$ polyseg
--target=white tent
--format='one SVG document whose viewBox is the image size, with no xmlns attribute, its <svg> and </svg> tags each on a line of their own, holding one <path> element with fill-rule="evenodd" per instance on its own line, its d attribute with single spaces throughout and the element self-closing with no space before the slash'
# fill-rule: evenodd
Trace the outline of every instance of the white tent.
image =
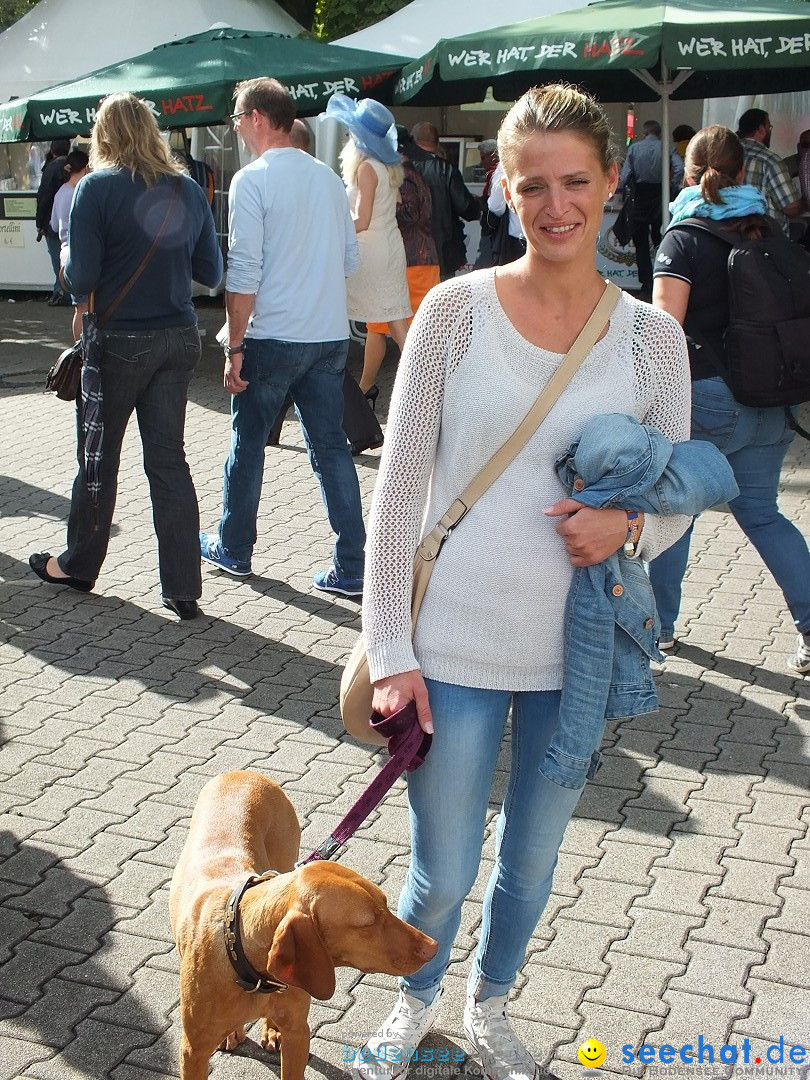
<svg viewBox="0 0 810 1080">
<path fill-rule="evenodd" d="M 773 127 L 771 148 L 781 155 L 786 156 L 795 154 L 799 134 L 810 127 L 810 91 L 791 93 L 722 98 L 707 100 L 704 109 L 704 124 L 721 123 L 736 131 L 738 118 L 750 108 L 760 108 L 769 113 Z"/>
<path fill-rule="evenodd" d="M 273 0 L 172 0 L 168 4 L 155 0 L 41 0 L 34 8 L 0 35 L 0 103 L 14 96 L 22 97 L 146 51 L 159 44 L 207 30 L 214 24 L 297 35 L 303 28 Z"/>
<path fill-rule="evenodd" d="M 558 13 L 582 7 L 584 0 L 514 0 L 504 9 L 492 0 L 413 0 L 403 8 L 372 26 L 337 40 L 336 44 L 362 49 L 417 58 L 425 54 L 442 38 L 488 30 L 501 25 Z"/>
</svg>

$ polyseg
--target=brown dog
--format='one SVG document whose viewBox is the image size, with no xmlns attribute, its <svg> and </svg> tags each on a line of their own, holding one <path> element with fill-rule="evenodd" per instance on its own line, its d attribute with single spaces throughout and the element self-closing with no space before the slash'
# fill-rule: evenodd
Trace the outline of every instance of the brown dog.
<svg viewBox="0 0 810 1080">
<path fill-rule="evenodd" d="M 281 1080 L 301 1080 L 308 1059 L 310 1035 L 307 1020 L 311 996 L 327 1000 L 335 991 L 335 966 L 350 966 L 362 971 L 404 975 L 413 973 L 436 954 L 437 942 L 399 920 L 388 909 L 385 895 L 374 884 L 345 866 L 319 861 L 294 870 L 299 851 L 300 828 L 293 806 L 278 784 L 256 772 L 241 771 L 219 774 L 202 788 L 191 821 L 189 835 L 171 881 L 170 904 L 172 928 L 181 959 L 180 973 L 182 1034 L 180 1057 L 181 1080 L 205 1080 L 211 1055 L 219 1047 L 232 1049 L 245 1038 L 245 1025 L 264 1016 L 261 1045 L 281 1051 Z M 273 869 L 279 874 L 246 890 L 239 906 L 243 951 L 253 969 L 289 984 L 286 990 L 267 994 L 248 992 L 239 986 L 225 946 L 225 907 L 234 889 L 248 877 Z"/>
</svg>

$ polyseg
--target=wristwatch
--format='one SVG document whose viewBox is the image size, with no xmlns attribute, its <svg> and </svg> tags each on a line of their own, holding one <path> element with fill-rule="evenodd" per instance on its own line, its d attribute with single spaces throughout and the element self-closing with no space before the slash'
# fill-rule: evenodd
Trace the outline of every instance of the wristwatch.
<svg viewBox="0 0 810 1080">
<path fill-rule="evenodd" d="M 244 343 L 240 343 L 239 345 L 235 346 L 224 346 L 224 350 L 226 357 L 229 357 L 236 354 L 243 353 Z"/>
</svg>

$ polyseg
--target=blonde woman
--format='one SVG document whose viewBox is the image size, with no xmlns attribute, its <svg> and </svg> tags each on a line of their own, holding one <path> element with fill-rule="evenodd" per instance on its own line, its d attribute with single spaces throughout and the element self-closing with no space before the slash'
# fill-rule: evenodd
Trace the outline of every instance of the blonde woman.
<svg viewBox="0 0 810 1080">
<path fill-rule="evenodd" d="M 391 336 L 402 351 L 411 310 L 406 272 L 406 255 L 396 216 L 399 189 L 404 178 L 394 117 L 386 107 L 373 99 L 355 100 L 336 92 L 327 103 L 327 115 L 337 119 L 349 129 L 350 137 L 341 154 L 341 168 L 348 195 L 360 249 L 360 262 L 357 272 L 347 279 L 349 318 L 363 322 L 388 323 Z M 369 344 L 360 381 L 361 388 L 372 401 L 376 398 L 374 383 L 382 358 Z"/>
<path fill-rule="evenodd" d="M 447 281 L 431 290 L 418 309 L 400 362 L 368 529 L 363 620 L 375 706 L 385 717 L 414 701 L 422 728 L 434 737 L 424 765 L 408 776 L 412 853 L 398 914 L 440 943 L 436 957 L 403 981 L 393 1012 L 354 1059 L 354 1072 L 363 1080 L 400 1080 L 434 1021 L 466 898 L 478 875 L 488 808 L 503 734 L 511 711 L 510 777 L 496 825 L 495 862 L 484 897 L 479 942 L 470 966 L 463 1026 L 489 1080 L 535 1080 L 539 1066 L 509 1024 L 506 1003 L 549 895 L 559 846 L 583 786 L 565 786 L 541 770 L 557 729 L 565 664 L 565 606 L 575 567 L 594 566 L 620 550 L 631 533 L 624 508 L 587 509 L 565 496 L 554 464 L 579 438 L 588 419 L 603 413 L 626 414 L 656 427 L 673 442 L 689 438 L 689 388 L 685 338 L 674 318 L 623 294 L 604 332 L 534 435 L 454 531 L 438 559 L 414 631 L 409 614 L 413 557 L 424 524 L 429 529 L 518 426 L 559 365 L 606 290 L 594 257 L 605 204 L 619 182 L 616 158 L 605 114 L 593 99 L 571 86 L 551 85 L 526 93 L 505 116 L 497 139 L 507 205 L 515 210 L 527 241 L 527 252 L 511 263 Z M 647 560 L 684 532 L 689 519 L 646 515 L 634 554 Z M 636 669 L 639 687 L 650 677 L 640 655 Z"/>
<path fill-rule="evenodd" d="M 131 413 L 137 414 L 153 512 L 163 604 L 182 619 L 195 618 L 201 589 L 198 504 L 183 445 L 188 383 L 201 351 L 192 293 L 192 278 L 211 288 L 220 282 L 223 264 L 211 212 L 201 188 L 174 162 L 147 103 L 128 93 L 116 93 L 102 102 L 93 128 L 89 158 L 92 172 L 78 183 L 71 211 L 65 277 L 72 295 L 95 293 L 95 309 L 101 316 L 118 298 L 120 302 L 103 326 L 104 352 L 100 367 L 103 404 L 101 492 L 95 507 L 87 489 L 81 464 L 73 487 L 65 551 L 57 557 L 47 552 L 33 553 L 28 561 L 36 575 L 50 584 L 91 592 L 106 555 L 114 511 L 121 446 Z M 130 289 L 123 293 L 137 268 L 151 250 L 150 261 Z"/>
</svg>

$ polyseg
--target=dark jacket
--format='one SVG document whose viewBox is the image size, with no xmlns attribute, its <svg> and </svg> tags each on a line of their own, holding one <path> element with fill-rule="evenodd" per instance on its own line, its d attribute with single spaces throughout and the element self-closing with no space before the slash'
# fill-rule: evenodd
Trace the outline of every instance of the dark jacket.
<svg viewBox="0 0 810 1080">
<path fill-rule="evenodd" d="M 414 143 L 410 143 L 407 150 L 408 156 L 431 190 L 433 233 L 437 248 L 442 279 L 452 276 L 458 268 L 467 261 L 463 226 L 460 219 L 472 221 L 478 218 L 480 213 L 480 201 L 468 190 L 458 169 L 447 160 L 425 150 Z"/>
<path fill-rule="evenodd" d="M 223 262 L 212 213 L 202 189 L 188 176 L 164 177 L 149 187 L 139 175 L 133 180 L 128 169 L 103 169 L 86 175 L 78 184 L 71 211 L 69 251 L 64 273 L 73 294 L 87 294 L 95 290 L 95 309 L 101 313 L 115 299 L 150 248 L 163 223 L 177 180 L 180 186 L 161 239 L 149 263 L 104 328 L 110 331 L 143 331 L 197 324 L 192 298 L 192 278 L 207 287 L 216 287 L 222 278 Z"/>
<path fill-rule="evenodd" d="M 47 235 L 57 235 L 50 226 L 50 222 L 54 199 L 57 191 L 67 180 L 65 169 L 67 158 L 66 154 L 54 158 L 43 166 L 40 183 L 36 197 L 36 225 L 38 229 Z"/>
</svg>

